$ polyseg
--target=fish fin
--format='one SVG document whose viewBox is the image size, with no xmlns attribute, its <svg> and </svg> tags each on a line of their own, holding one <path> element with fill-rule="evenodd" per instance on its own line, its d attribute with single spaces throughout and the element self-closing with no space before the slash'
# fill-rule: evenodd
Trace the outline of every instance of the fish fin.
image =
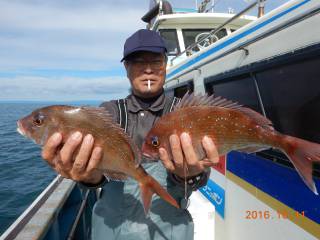
<svg viewBox="0 0 320 240">
<path fill-rule="evenodd" d="M 190 95 L 188 91 L 183 97 L 179 103 L 175 106 L 175 110 L 188 107 L 197 106 L 204 106 L 219 107 L 231 109 L 235 109 L 242 112 L 243 113 L 256 121 L 257 121 L 258 124 L 271 130 L 274 130 L 272 126 L 272 122 L 268 119 L 259 113 L 249 108 L 245 107 L 237 102 L 223 98 L 224 97 L 211 95 L 210 96 L 206 95 L 194 95 L 192 92 Z"/>
<path fill-rule="evenodd" d="M 301 139 L 290 136 L 284 136 L 285 143 L 289 143 L 283 148 L 286 154 L 291 161 L 301 177 L 305 184 L 309 187 L 311 191 L 318 195 L 317 189 L 312 176 L 313 162 L 320 162 L 320 144 L 315 143 L 311 142 Z"/>
<path fill-rule="evenodd" d="M 102 127 L 103 126 L 110 125 L 114 128 L 118 129 L 119 133 L 125 138 L 130 145 L 130 148 L 133 152 L 135 159 L 136 166 L 139 166 L 141 162 L 142 156 L 140 150 L 137 145 L 133 142 L 132 138 L 125 132 L 123 128 L 121 128 L 120 124 L 117 123 L 113 121 L 113 117 L 112 116 L 105 108 L 101 107 L 87 107 L 83 106 L 85 107 L 81 107 L 81 110 L 85 111 L 89 114 L 88 115 L 93 117 L 93 119 L 97 119 L 97 117 L 103 121 Z"/>
<path fill-rule="evenodd" d="M 155 192 L 151 191 L 149 187 L 144 185 L 140 184 L 140 188 L 142 200 L 145 214 L 148 215 L 151 205 L 151 202 L 152 196 L 154 193 Z"/>
<path fill-rule="evenodd" d="M 180 208 L 177 202 L 155 179 L 149 175 L 147 175 L 144 181 L 139 183 L 141 194 L 144 210 L 146 215 L 148 215 L 149 210 L 151 206 L 151 202 L 152 196 L 155 193 L 161 197 L 164 200 L 173 206 L 177 208 Z"/>
<path fill-rule="evenodd" d="M 203 95 L 194 95 L 192 92 L 190 95 L 188 91 L 183 97 L 180 102 L 176 105 L 174 109 L 178 109 L 195 106 L 208 106 L 223 107 L 227 108 L 236 109 L 241 107 L 243 106 L 239 104 L 230 100 L 228 100 L 219 96 L 216 97 L 213 95 L 208 96 L 207 94 Z"/>
<path fill-rule="evenodd" d="M 121 128 L 123 135 L 124 138 L 126 138 L 127 142 L 128 143 L 134 157 L 135 165 L 136 169 L 137 168 L 140 166 L 142 159 L 142 154 L 140 150 L 136 144 L 133 140 L 129 135 L 125 133 L 125 131 Z"/>
<path fill-rule="evenodd" d="M 126 175 L 123 173 L 115 171 L 109 170 L 104 170 L 103 172 L 104 176 L 112 180 L 126 180 L 128 178 L 127 175 Z"/>
<path fill-rule="evenodd" d="M 142 155 L 141 151 L 138 147 L 133 141 L 130 137 L 131 147 L 132 145 L 132 150 L 134 154 L 135 158 L 135 166 L 137 167 L 141 164 L 142 160 Z"/>
<path fill-rule="evenodd" d="M 257 152 L 265 150 L 270 149 L 270 146 L 250 146 L 245 148 L 239 149 L 236 150 L 240 152 L 248 153 L 248 154 Z"/>
<path fill-rule="evenodd" d="M 113 124 L 114 124 L 120 128 L 120 125 L 114 122 L 113 119 L 112 115 L 104 108 L 102 107 L 91 107 L 83 106 L 79 109 L 82 111 L 85 111 L 88 115 L 93 117 L 95 120 L 97 117 L 108 124 L 112 123 Z"/>
<path fill-rule="evenodd" d="M 243 107 L 241 107 L 237 109 L 237 110 L 243 113 L 248 116 L 254 120 L 261 126 L 268 129 L 273 131 L 274 129 L 272 125 L 272 122 L 264 116 L 257 112 L 249 108 Z"/>
<path fill-rule="evenodd" d="M 102 122 L 101 126 L 109 126 L 111 125 L 112 127 L 117 129 L 121 131 L 119 132 L 124 132 L 119 123 L 115 122 L 114 123 L 113 117 L 105 108 L 101 107 L 93 107 L 81 106 L 83 107 L 79 108 L 81 111 L 85 111 L 87 116 L 88 116 L 89 120 L 96 122 L 100 120 Z M 96 123 L 97 126 L 101 124 Z"/>
</svg>

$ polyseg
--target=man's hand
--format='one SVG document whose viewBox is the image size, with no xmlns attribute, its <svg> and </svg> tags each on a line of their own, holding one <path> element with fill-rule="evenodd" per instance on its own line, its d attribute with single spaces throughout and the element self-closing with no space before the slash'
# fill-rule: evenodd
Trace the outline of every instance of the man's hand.
<svg viewBox="0 0 320 240">
<path fill-rule="evenodd" d="M 170 159 L 169 155 L 163 147 L 159 149 L 160 158 L 164 165 L 167 170 L 184 179 L 185 176 L 183 166 L 184 162 L 188 170 L 186 177 L 195 176 L 199 174 L 205 170 L 205 168 L 212 166 L 219 162 L 219 155 L 217 150 L 211 138 L 205 136 L 202 141 L 202 144 L 206 152 L 207 158 L 200 161 L 199 160 L 192 145 L 191 137 L 186 133 L 182 133 L 180 138 L 176 135 L 171 135 L 169 139 L 173 157 L 173 159 Z"/>
<path fill-rule="evenodd" d="M 103 176 L 101 172 L 96 169 L 98 165 L 102 159 L 102 149 L 98 147 L 93 148 L 94 144 L 94 138 L 89 134 L 83 138 L 82 134 L 79 132 L 75 132 L 69 137 L 61 149 L 61 151 L 59 147 L 62 141 L 62 135 L 59 133 L 55 133 L 49 138 L 47 142 L 44 146 L 42 152 L 42 158 L 46 160 L 50 166 L 56 170 L 60 174 L 65 178 L 69 178 L 74 180 L 92 184 L 99 183 L 102 179 Z M 76 151 L 79 145 L 80 147 L 78 152 Z"/>
</svg>

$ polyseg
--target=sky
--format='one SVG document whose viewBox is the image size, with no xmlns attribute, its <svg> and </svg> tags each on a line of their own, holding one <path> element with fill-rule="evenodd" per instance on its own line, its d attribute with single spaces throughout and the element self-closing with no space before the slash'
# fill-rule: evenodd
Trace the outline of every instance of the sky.
<svg viewBox="0 0 320 240">
<path fill-rule="evenodd" d="M 129 93 L 130 85 L 123 66 L 120 62 L 122 55 L 123 45 L 127 37 L 140 28 L 145 28 L 146 24 L 140 20 L 149 8 L 149 0 L 17 0 L 0 0 L 0 101 L 26 100 L 43 101 L 107 100 L 124 97 Z M 215 12 L 225 11 L 231 6 L 237 13 L 251 2 L 251 0 L 215 0 L 216 4 Z M 196 2 L 200 4 L 201 0 L 170 0 L 173 8 L 195 8 Z M 267 0 L 266 5 L 267 12 L 287 1 L 285 0 Z M 256 15 L 256 11 L 252 11 L 251 15 Z"/>
</svg>

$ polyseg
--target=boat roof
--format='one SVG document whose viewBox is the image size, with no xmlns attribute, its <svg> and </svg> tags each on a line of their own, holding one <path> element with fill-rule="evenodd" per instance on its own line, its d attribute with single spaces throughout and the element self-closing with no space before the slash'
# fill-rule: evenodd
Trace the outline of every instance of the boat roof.
<svg viewBox="0 0 320 240">
<path fill-rule="evenodd" d="M 206 24 L 218 25 L 222 24 L 235 15 L 236 14 L 222 13 L 193 13 L 187 12 L 189 13 L 177 13 L 161 15 L 157 16 L 157 17 L 152 27 L 153 30 L 176 27 L 189 26 L 193 26 L 198 27 L 204 28 L 209 26 Z M 245 15 L 233 21 L 230 25 L 240 27 L 245 25 L 252 21 L 258 18 L 254 16 Z"/>
</svg>

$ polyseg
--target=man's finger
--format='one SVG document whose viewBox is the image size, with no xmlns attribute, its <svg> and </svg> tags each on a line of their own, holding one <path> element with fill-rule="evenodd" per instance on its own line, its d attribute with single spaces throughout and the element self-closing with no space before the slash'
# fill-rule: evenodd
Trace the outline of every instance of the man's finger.
<svg viewBox="0 0 320 240">
<path fill-rule="evenodd" d="M 190 136 L 186 133 L 182 133 L 180 137 L 181 141 L 181 145 L 183 150 L 184 155 L 186 159 L 187 165 L 197 165 L 198 163 L 198 158 L 194 150 Z"/>
<path fill-rule="evenodd" d="M 60 164 L 56 164 L 54 167 L 55 171 L 61 175 L 62 177 L 66 178 L 70 178 L 70 174 L 63 170 L 59 165 Z"/>
<path fill-rule="evenodd" d="M 89 162 L 87 166 L 87 172 L 90 172 L 97 168 L 101 161 L 103 156 L 103 152 L 101 147 L 95 147 L 92 152 Z"/>
<path fill-rule="evenodd" d="M 200 166 L 204 169 L 210 167 L 212 167 L 217 166 L 218 162 L 216 163 L 211 161 L 206 158 L 207 159 L 204 159 L 200 161 L 199 160 Z"/>
<path fill-rule="evenodd" d="M 51 166 L 53 163 L 53 161 L 55 157 L 58 147 L 61 143 L 62 139 L 62 135 L 59 133 L 54 133 L 48 140 L 46 144 L 44 146 L 42 152 L 42 158 L 47 161 Z"/>
<path fill-rule="evenodd" d="M 218 163 L 219 161 L 219 154 L 215 145 L 211 138 L 205 136 L 202 141 L 203 146 L 206 152 L 207 157 L 210 161 L 214 163 Z"/>
<path fill-rule="evenodd" d="M 93 136 L 90 134 L 89 134 L 84 137 L 84 138 L 79 151 L 77 155 L 73 164 L 72 171 L 76 172 L 77 173 L 82 172 L 85 170 L 86 170 L 88 162 L 90 158 L 94 142 Z"/>
<path fill-rule="evenodd" d="M 160 148 L 159 151 L 159 155 L 165 168 L 170 171 L 173 172 L 175 169 L 173 162 L 171 161 L 167 152 L 164 148 Z"/>
<path fill-rule="evenodd" d="M 81 142 L 82 138 L 82 134 L 79 132 L 74 132 L 67 140 L 60 152 L 60 163 L 67 168 L 71 168 L 72 166 L 73 155 L 76 149 L 79 145 Z"/>
<path fill-rule="evenodd" d="M 170 145 L 173 157 L 173 161 L 176 166 L 180 168 L 183 166 L 184 157 L 183 154 L 182 149 L 180 144 L 180 140 L 178 136 L 174 134 L 169 137 L 169 139 Z"/>
</svg>

